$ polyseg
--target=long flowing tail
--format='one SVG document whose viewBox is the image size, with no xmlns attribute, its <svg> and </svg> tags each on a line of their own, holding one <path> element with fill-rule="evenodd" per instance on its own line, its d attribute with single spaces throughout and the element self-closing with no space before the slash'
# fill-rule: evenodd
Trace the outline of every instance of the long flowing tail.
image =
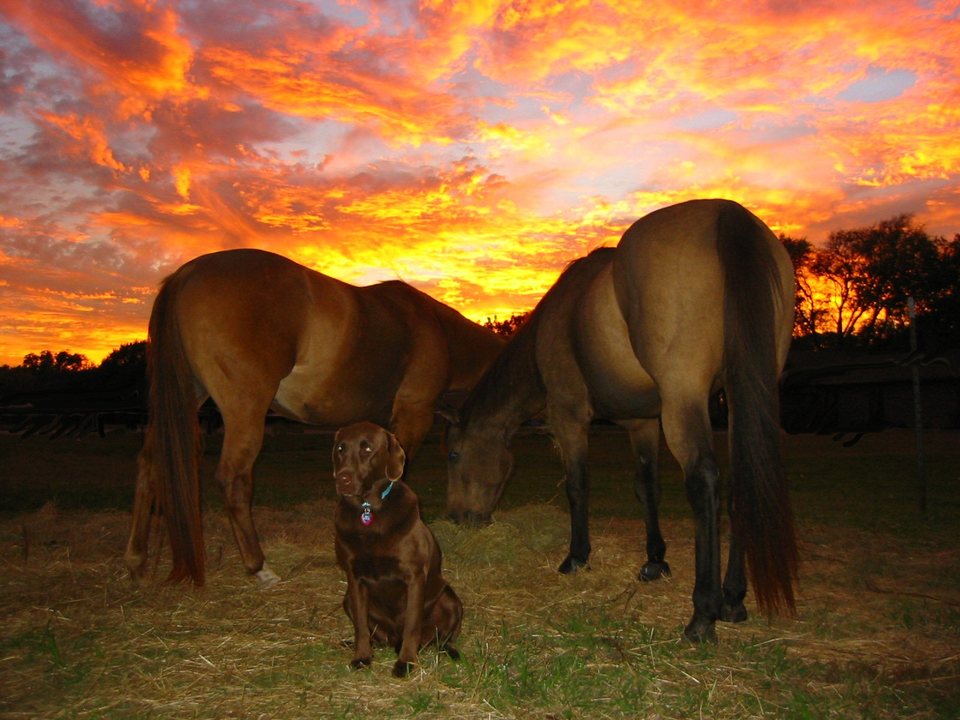
<svg viewBox="0 0 960 720">
<path fill-rule="evenodd" d="M 718 222 L 718 250 L 725 273 L 724 330 L 725 385 L 730 417 L 729 433 L 731 476 L 729 484 L 732 532 L 745 552 L 749 576 L 760 611 L 768 614 L 780 611 L 795 612 L 793 583 L 796 579 L 798 556 L 790 497 L 780 449 L 778 376 L 781 369 L 777 358 L 778 310 L 777 298 L 783 294 L 779 272 L 759 221 L 738 205 L 732 204 L 721 211 Z"/>
<path fill-rule="evenodd" d="M 189 578 L 197 585 L 204 585 L 204 547 L 202 531 L 199 472 L 200 441 L 197 414 L 197 395 L 192 374 L 186 356 L 176 317 L 176 297 L 180 278 L 176 274 L 166 280 L 154 304 L 150 320 L 148 350 L 150 385 L 150 421 L 148 430 L 154 451 L 156 490 L 160 509 L 166 522 L 173 560 L 168 582 L 179 582 Z"/>
</svg>

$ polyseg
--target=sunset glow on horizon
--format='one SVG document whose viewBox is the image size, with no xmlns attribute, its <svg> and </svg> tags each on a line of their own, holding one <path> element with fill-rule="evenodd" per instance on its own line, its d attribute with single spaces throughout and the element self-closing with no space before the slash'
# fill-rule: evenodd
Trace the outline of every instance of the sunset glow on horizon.
<svg viewBox="0 0 960 720">
<path fill-rule="evenodd" d="M 69 350 L 97 362 L 121 344 L 143 339 L 159 280 L 199 253 L 259 246 L 357 286 L 399 277 L 479 322 L 530 310 L 569 261 L 603 244 L 612 245 L 635 219 L 664 205 L 700 197 L 726 197 L 743 203 L 778 232 L 820 243 L 831 233 L 910 213 L 933 235 L 960 233 L 960 11 L 957 2 L 679 2 L 314 0 L 0 0 L 0 364 L 18 365 L 29 352 Z"/>
</svg>

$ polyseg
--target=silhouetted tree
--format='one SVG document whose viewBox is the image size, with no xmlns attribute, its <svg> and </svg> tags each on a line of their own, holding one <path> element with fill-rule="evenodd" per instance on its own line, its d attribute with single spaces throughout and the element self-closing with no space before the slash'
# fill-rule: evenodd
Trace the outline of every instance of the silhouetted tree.
<svg viewBox="0 0 960 720">
<path fill-rule="evenodd" d="M 144 374 L 146 370 L 146 356 L 147 342 L 143 340 L 124 344 L 112 351 L 101 363 L 97 371 L 103 375 L 128 376 L 135 376 Z"/>
<path fill-rule="evenodd" d="M 920 226 L 914 226 L 911 215 L 901 215 L 872 226 L 851 230 L 836 231 L 831 234 L 824 248 L 818 251 L 810 266 L 812 271 L 831 285 L 833 306 L 829 321 L 838 339 L 842 341 L 856 334 L 868 342 L 889 337 L 906 327 L 907 297 L 914 296 L 920 313 L 928 312 L 931 301 L 937 292 L 935 287 L 942 279 L 938 270 L 939 254 L 937 244 Z"/>
<path fill-rule="evenodd" d="M 124 344 L 110 353 L 95 370 L 97 385 L 102 388 L 115 390 L 122 389 L 146 397 L 147 351 L 147 344 L 146 340 Z"/>
<path fill-rule="evenodd" d="M 921 342 L 928 345 L 947 345 L 955 347 L 960 346 L 960 234 L 956 234 L 950 242 L 943 238 L 935 238 L 934 242 L 937 247 L 938 260 L 931 274 L 927 296 L 918 318 Z"/>
<path fill-rule="evenodd" d="M 795 312 L 793 336 L 797 337 L 804 336 L 815 337 L 817 333 L 817 327 L 823 314 L 822 310 L 815 301 L 814 292 L 810 282 L 812 272 L 811 267 L 816 255 L 815 247 L 804 238 L 797 239 L 781 234 L 779 238 L 790 256 L 794 268 L 795 290 L 794 308 Z"/>
<path fill-rule="evenodd" d="M 507 321 L 499 321 L 495 316 L 492 320 L 488 317 L 484 326 L 501 336 L 508 337 L 512 335 L 523 323 L 527 318 L 530 312 L 525 312 L 518 315 L 514 314 Z"/>
<path fill-rule="evenodd" d="M 67 350 L 62 350 L 55 355 L 49 350 L 45 350 L 37 354 L 31 353 L 25 356 L 22 365 L 26 369 L 40 373 L 65 372 L 74 372 L 89 369 L 91 365 L 88 359 L 83 354 L 71 353 Z"/>
</svg>

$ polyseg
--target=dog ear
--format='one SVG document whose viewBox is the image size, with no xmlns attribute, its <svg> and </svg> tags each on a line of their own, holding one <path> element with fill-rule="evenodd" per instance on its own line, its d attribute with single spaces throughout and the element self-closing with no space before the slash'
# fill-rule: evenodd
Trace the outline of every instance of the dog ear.
<svg viewBox="0 0 960 720">
<path fill-rule="evenodd" d="M 392 433 L 388 433 L 388 456 L 386 470 L 387 478 L 391 481 L 397 481 L 402 477 L 405 463 L 405 452 L 397 439 Z"/>
</svg>

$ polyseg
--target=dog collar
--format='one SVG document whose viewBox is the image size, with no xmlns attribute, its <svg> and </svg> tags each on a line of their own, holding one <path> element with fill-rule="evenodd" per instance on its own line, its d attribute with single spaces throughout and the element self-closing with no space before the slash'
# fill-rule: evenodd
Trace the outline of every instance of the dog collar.
<svg viewBox="0 0 960 720">
<path fill-rule="evenodd" d="M 360 518 L 363 525 L 368 526 L 373 522 L 374 516 L 373 518 L 372 506 L 369 502 L 365 501 L 361 504 L 361 514 Z M 385 500 L 391 492 L 395 484 L 396 480 L 390 480 L 388 486 L 381 492 L 380 497 L 381 500 Z"/>
</svg>

